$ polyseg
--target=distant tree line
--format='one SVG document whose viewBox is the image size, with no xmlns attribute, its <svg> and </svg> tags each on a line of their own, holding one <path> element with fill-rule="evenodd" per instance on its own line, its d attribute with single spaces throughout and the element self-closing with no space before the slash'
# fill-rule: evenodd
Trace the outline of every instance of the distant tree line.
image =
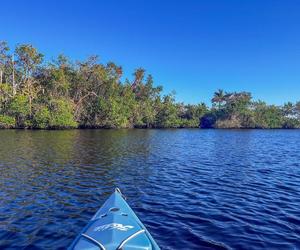
<svg viewBox="0 0 300 250">
<path fill-rule="evenodd" d="M 286 103 L 282 106 L 268 105 L 262 101 L 253 101 L 252 98 L 251 93 L 247 92 L 233 92 L 227 93 L 222 90 L 218 90 L 214 95 L 212 99 L 212 108 L 200 118 L 200 125 L 204 128 L 288 128 L 300 128 L 300 101 L 294 104 L 290 102 Z"/>
<path fill-rule="evenodd" d="M 111 62 L 104 64 L 98 62 L 97 56 L 93 56 L 84 61 L 73 62 L 63 55 L 59 55 L 56 59 L 50 62 L 43 62 L 44 56 L 31 45 L 25 44 L 19 45 L 11 52 L 6 42 L 2 41 L 0 45 L 0 128 L 62 129 L 67 128 L 177 128 L 190 127 L 213 128 L 300 128 L 300 102 L 294 104 L 289 102 L 282 106 L 268 105 L 261 101 L 256 102 L 252 100 L 251 94 L 247 92 L 229 93 L 219 90 L 213 96 L 211 109 L 203 103 L 194 105 L 175 102 L 174 94 L 162 95 L 162 86 L 154 86 L 152 75 L 146 75 L 145 70 L 141 68 L 135 70 L 132 82 L 127 79 L 122 82 L 122 68 Z"/>
</svg>

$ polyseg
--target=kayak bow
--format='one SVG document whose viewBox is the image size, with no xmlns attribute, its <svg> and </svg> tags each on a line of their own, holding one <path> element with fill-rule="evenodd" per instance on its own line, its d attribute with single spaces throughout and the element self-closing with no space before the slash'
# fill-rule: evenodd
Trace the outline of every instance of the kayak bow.
<svg viewBox="0 0 300 250">
<path fill-rule="evenodd" d="M 69 248 L 71 250 L 116 250 L 120 249 L 135 250 L 158 250 L 160 249 L 148 231 L 126 202 L 118 188 L 116 188 L 114 192 L 97 212 L 88 224 L 83 230 L 81 234 L 77 236 L 77 237 Z"/>
</svg>

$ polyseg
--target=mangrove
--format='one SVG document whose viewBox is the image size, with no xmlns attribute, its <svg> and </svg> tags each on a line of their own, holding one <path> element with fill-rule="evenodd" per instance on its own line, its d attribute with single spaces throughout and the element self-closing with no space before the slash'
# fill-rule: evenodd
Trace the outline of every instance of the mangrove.
<svg viewBox="0 0 300 250">
<path fill-rule="evenodd" d="M 176 102 L 174 93 L 162 95 L 162 86 L 156 86 L 152 76 L 142 68 L 137 68 L 133 74 L 133 80 L 123 79 L 122 67 L 112 62 L 100 63 L 97 56 L 92 56 L 83 61 L 73 61 L 64 55 L 59 55 L 55 60 L 45 61 L 44 55 L 30 44 L 19 44 L 12 52 L 5 41 L 0 41 L 0 128 L 55 129 L 78 128 L 300 128 L 300 102 L 293 103 L 289 102 L 281 106 L 269 105 L 262 101 L 254 101 L 250 92 L 226 92 L 220 89 L 214 93 L 210 107 L 204 103 L 194 104 L 187 104 Z"/>
</svg>

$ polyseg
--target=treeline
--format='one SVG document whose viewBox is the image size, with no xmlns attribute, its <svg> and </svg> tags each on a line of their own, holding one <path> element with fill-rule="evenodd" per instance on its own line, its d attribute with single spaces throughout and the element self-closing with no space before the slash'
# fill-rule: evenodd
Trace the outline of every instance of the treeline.
<svg viewBox="0 0 300 250">
<path fill-rule="evenodd" d="M 290 102 L 286 103 L 282 106 L 268 105 L 262 101 L 253 101 L 252 98 L 251 93 L 247 92 L 239 92 L 227 93 L 222 90 L 218 90 L 212 99 L 212 107 L 205 115 L 200 118 L 200 125 L 204 128 L 288 128 L 300 128 L 300 101 L 294 104 Z"/>
<path fill-rule="evenodd" d="M 253 101 L 250 93 L 245 92 L 237 93 L 226 93 L 221 90 L 217 91 L 212 100 L 212 108 L 207 107 L 204 103 L 193 105 L 187 105 L 176 102 L 173 94 L 162 95 L 162 87 L 154 85 L 152 76 L 146 74 L 144 69 L 139 68 L 134 72 L 132 81 L 127 79 L 122 81 L 122 68 L 111 62 L 104 64 L 98 62 L 97 56 L 93 56 L 84 61 L 70 61 L 65 55 L 60 55 L 54 60 L 50 62 L 43 62 L 44 56 L 31 45 L 23 44 L 16 47 L 14 51 L 10 50 L 6 42 L 0 42 L 0 128 L 22 128 L 51 129 L 74 128 L 170 128 L 191 127 L 214 128 L 298 128 L 300 124 L 300 103 L 288 103 L 281 107 Z"/>
</svg>

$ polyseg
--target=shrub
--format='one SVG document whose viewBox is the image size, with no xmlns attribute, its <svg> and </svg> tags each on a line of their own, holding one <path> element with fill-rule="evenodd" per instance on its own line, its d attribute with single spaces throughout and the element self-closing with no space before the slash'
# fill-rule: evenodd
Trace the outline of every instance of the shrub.
<svg viewBox="0 0 300 250">
<path fill-rule="evenodd" d="M 16 124 L 15 118 L 7 115 L 0 115 L 0 128 L 14 128 L 15 126 L 15 122 Z"/>
<path fill-rule="evenodd" d="M 49 124 L 51 117 L 50 111 L 49 111 L 48 107 L 44 107 L 46 106 L 42 107 L 38 107 L 40 108 L 35 112 L 34 119 L 34 127 L 37 128 L 44 129 L 49 127 Z"/>
<path fill-rule="evenodd" d="M 24 95 L 16 95 L 10 104 L 10 112 L 15 115 L 16 121 L 16 127 L 20 127 L 18 128 L 24 127 L 28 127 L 28 122 L 26 122 L 27 119 L 30 113 L 30 108 L 29 104 L 28 99 L 29 98 Z"/>
<path fill-rule="evenodd" d="M 294 118 L 285 118 L 282 126 L 283 128 L 290 129 L 299 128 L 300 126 L 300 121 L 298 119 Z"/>
<path fill-rule="evenodd" d="M 73 114 L 73 106 L 71 102 L 67 100 L 58 99 L 56 100 L 52 100 L 50 106 L 51 106 L 50 110 L 51 118 L 50 116 L 49 127 L 52 128 L 73 128 L 77 127 L 78 124 L 75 122 Z"/>
</svg>

